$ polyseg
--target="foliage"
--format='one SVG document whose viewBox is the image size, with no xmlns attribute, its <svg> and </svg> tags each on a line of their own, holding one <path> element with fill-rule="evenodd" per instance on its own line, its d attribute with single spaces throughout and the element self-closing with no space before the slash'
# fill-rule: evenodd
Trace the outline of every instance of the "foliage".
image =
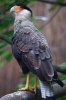
<svg viewBox="0 0 66 100">
<path fill-rule="evenodd" d="M 63 63 L 59 65 L 62 67 L 66 67 L 66 62 Z"/>
<path fill-rule="evenodd" d="M 53 11 L 57 8 L 58 4 L 58 3 L 62 3 L 66 0 L 56 0 L 56 2 L 49 10 L 49 11 Z"/>
<path fill-rule="evenodd" d="M 56 100 L 66 100 L 66 96 L 62 97 Z"/>
</svg>

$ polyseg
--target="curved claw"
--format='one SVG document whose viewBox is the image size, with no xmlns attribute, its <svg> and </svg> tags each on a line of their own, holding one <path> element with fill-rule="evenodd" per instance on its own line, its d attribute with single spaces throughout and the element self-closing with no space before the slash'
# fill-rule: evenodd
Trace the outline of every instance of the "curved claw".
<svg viewBox="0 0 66 100">
<path fill-rule="evenodd" d="M 32 90 L 36 91 L 37 87 L 35 86 L 31 87 L 30 86 L 30 90 Z"/>
</svg>

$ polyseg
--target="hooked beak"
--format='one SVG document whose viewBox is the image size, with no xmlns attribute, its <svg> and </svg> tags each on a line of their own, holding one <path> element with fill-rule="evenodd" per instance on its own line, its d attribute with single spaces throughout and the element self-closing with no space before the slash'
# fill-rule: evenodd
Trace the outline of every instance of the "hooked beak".
<svg viewBox="0 0 66 100">
<path fill-rule="evenodd" d="M 10 10 L 10 12 L 15 12 L 15 10 L 13 6 Z"/>
</svg>

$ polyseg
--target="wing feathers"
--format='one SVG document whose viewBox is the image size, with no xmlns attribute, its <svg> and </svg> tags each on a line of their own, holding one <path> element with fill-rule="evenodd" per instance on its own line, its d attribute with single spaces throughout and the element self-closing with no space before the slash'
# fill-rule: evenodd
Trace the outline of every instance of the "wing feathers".
<svg viewBox="0 0 66 100">
<path fill-rule="evenodd" d="M 46 56 L 45 52 L 41 52 L 39 55 L 42 61 L 43 60 L 47 57 Z"/>
<path fill-rule="evenodd" d="M 44 69 L 45 71 L 46 72 L 48 76 L 52 78 L 54 75 L 54 71 L 52 65 L 49 60 L 50 59 L 43 61 L 42 60 L 42 64 L 41 69 L 43 69 L 42 72 L 42 74 Z"/>
</svg>

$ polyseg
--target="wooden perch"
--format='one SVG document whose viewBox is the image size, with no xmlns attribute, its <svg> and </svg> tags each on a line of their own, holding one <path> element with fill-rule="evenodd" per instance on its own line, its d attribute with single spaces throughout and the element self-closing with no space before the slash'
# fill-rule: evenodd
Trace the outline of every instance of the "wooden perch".
<svg viewBox="0 0 66 100">
<path fill-rule="evenodd" d="M 0 100 L 41 100 L 41 96 L 40 89 L 37 89 L 37 92 L 31 91 L 19 91 L 9 94 L 6 95 L 0 98 Z M 66 95 L 66 80 L 63 81 L 65 85 L 62 89 L 58 84 L 54 84 L 53 86 L 55 97 L 56 98 L 62 97 L 62 96 Z"/>
</svg>

